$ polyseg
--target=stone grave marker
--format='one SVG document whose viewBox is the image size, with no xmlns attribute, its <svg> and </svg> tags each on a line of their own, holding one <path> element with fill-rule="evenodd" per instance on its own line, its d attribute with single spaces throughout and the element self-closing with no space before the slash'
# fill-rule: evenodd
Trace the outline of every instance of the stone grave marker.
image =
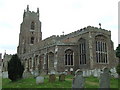
<svg viewBox="0 0 120 90">
<path fill-rule="evenodd" d="M 42 70 L 40 74 L 42 76 L 47 75 L 45 74 L 47 73 Z"/>
<path fill-rule="evenodd" d="M 38 69 L 37 69 L 33 71 L 34 78 L 37 78 L 35 77 L 39 76 L 40 73 L 39 73 Z"/>
<path fill-rule="evenodd" d="M 55 82 L 56 78 L 55 74 L 50 74 L 49 77 L 49 82 Z"/>
<path fill-rule="evenodd" d="M 73 90 L 75 90 L 77 88 L 84 88 L 84 86 L 85 80 L 83 76 L 83 72 L 79 69 L 75 72 L 75 77 L 73 79 L 72 86 Z"/>
<path fill-rule="evenodd" d="M 100 88 L 110 88 L 110 73 L 108 68 L 104 68 L 103 73 L 100 74 L 100 77 L 99 82 Z"/>
<path fill-rule="evenodd" d="M 33 76 L 30 71 L 26 70 L 23 72 L 23 78 L 26 78 L 33 77 Z"/>
<path fill-rule="evenodd" d="M 40 84 L 44 83 L 44 77 L 41 76 L 37 76 L 36 79 L 36 84 Z"/>
<path fill-rule="evenodd" d="M 116 68 L 113 68 L 109 71 L 111 71 L 111 76 L 115 77 L 113 78 L 118 78 L 118 73 L 116 72 Z"/>
<path fill-rule="evenodd" d="M 59 81 L 65 81 L 65 76 L 67 75 L 63 74 L 60 74 L 59 77 Z"/>
<path fill-rule="evenodd" d="M 8 72 L 6 71 L 7 72 L 2 72 L 1 74 L 2 78 L 8 78 Z"/>
</svg>

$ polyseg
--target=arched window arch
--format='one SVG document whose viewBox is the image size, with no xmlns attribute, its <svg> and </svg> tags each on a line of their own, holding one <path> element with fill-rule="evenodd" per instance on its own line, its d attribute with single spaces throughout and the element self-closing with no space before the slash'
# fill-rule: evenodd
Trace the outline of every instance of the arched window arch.
<svg viewBox="0 0 120 90">
<path fill-rule="evenodd" d="M 79 56 L 79 60 L 80 64 L 86 64 L 86 40 L 82 38 L 80 38 L 78 42 L 79 42 L 79 54 L 80 52 Z"/>
<path fill-rule="evenodd" d="M 107 52 L 107 46 L 106 39 L 108 38 L 103 35 L 97 35 L 95 38 L 96 52 L 96 62 L 99 63 L 103 63 L 101 64 L 106 63 L 108 63 L 108 60 L 107 55 L 108 57 Z"/>
<path fill-rule="evenodd" d="M 31 29 L 34 30 L 35 28 L 35 22 L 32 21 L 31 24 Z"/>
<path fill-rule="evenodd" d="M 31 37 L 31 39 L 30 43 L 33 44 L 34 44 L 34 37 Z"/>
<path fill-rule="evenodd" d="M 73 65 L 73 51 L 71 49 L 67 49 L 65 52 L 65 65 Z"/>
</svg>

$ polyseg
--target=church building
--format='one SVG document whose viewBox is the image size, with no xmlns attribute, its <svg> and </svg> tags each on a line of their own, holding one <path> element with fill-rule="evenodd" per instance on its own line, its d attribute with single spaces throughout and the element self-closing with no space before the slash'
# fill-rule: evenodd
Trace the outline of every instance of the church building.
<svg viewBox="0 0 120 90">
<path fill-rule="evenodd" d="M 39 8 L 37 8 L 37 12 L 31 11 L 29 10 L 29 6 L 27 6 L 27 10 L 24 10 L 23 19 L 23 21 L 20 26 L 19 43 L 17 50 L 18 55 L 21 59 L 21 60 L 24 65 L 25 69 L 28 69 L 29 71 L 33 71 L 37 69 L 43 70 L 44 72 L 49 73 L 53 70 L 59 73 L 60 72 L 68 71 L 73 70 L 73 72 L 78 69 L 86 70 L 86 69 L 90 70 L 95 69 L 99 69 L 105 67 L 111 68 L 115 67 L 116 64 L 115 55 L 113 43 L 111 39 L 111 31 L 106 30 L 99 27 L 88 26 L 86 27 L 73 32 L 66 35 L 54 35 L 43 40 L 42 37 L 41 22 L 39 16 L 40 16 L 39 12 Z"/>
</svg>

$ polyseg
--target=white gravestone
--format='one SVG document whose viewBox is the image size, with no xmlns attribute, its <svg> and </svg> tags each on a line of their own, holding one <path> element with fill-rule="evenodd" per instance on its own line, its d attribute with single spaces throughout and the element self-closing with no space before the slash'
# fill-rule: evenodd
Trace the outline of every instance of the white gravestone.
<svg viewBox="0 0 120 90">
<path fill-rule="evenodd" d="M 36 84 L 40 84 L 44 83 L 44 77 L 40 76 L 39 76 L 37 77 L 36 78 Z"/>
</svg>

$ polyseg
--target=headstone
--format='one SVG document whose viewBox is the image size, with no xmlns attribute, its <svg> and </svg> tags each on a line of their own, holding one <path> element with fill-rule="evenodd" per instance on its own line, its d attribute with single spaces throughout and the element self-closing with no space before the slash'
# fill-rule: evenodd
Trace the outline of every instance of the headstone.
<svg viewBox="0 0 120 90">
<path fill-rule="evenodd" d="M 60 74 L 59 77 L 59 81 L 65 81 L 65 76 L 67 75 L 63 74 Z"/>
<path fill-rule="evenodd" d="M 72 75 L 73 73 L 73 68 L 70 68 L 70 71 Z"/>
<path fill-rule="evenodd" d="M 2 78 L 8 78 L 8 72 L 2 72 Z"/>
<path fill-rule="evenodd" d="M 37 78 L 35 77 L 39 76 L 40 73 L 39 73 L 38 69 L 37 69 L 33 71 L 34 78 Z"/>
<path fill-rule="evenodd" d="M 47 73 L 42 70 L 40 74 L 42 76 L 47 75 L 45 74 Z"/>
<path fill-rule="evenodd" d="M 98 73 L 97 69 L 94 69 L 93 77 L 94 75 L 94 77 L 98 77 Z"/>
<path fill-rule="evenodd" d="M 33 77 L 33 76 L 30 71 L 24 71 L 23 74 L 23 78 L 26 78 Z"/>
<path fill-rule="evenodd" d="M 44 83 L 44 77 L 41 76 L 37 76 L 36 79 L 36 84 L 40 84 Z"/>
<path fill-rule="evenodd" d="M 113 68 L 109 71 L 111 71 L 111 76 L 115 77 L 113 78 L 118 78 L 118 73 L 116 72 L 116 68 Z"/>
<path fill-rule="evenodd" d="M 79 69 L 75 72 L 75 77 L 73 78 L 72 87 L 73 89 L 80 88 L 84 88 L 84 86 L 85 80 L 83 76 L 83 72 Z"/>
<path fill-rule="evenodd" d="M 100 77 L 101 71 L 102 70 L 98 69 L 98 79 Z"/>
<path fill-rule="evenodd" d="M 51 74 L 55 74 L 55 70 L 51 70 L 50 73 Z"/>
<path fill-rule="evenodd" d="M 67 72 L 63 72 L 63 74 L 67 75 Z"/>
<path fill-rule="evenodd" d="M 99 79 L 100 88 L 110 88 L 110 76 L 109 69 L 108 68 L 104 68 L 103 73 L 100 74 L 100 81 Z"/>
<path fill-rule="evenodd" d="M 55 82 L 56 79 L 55 74 L 50 74 L 49 77 L 49 82 Z"/>
</svg>

